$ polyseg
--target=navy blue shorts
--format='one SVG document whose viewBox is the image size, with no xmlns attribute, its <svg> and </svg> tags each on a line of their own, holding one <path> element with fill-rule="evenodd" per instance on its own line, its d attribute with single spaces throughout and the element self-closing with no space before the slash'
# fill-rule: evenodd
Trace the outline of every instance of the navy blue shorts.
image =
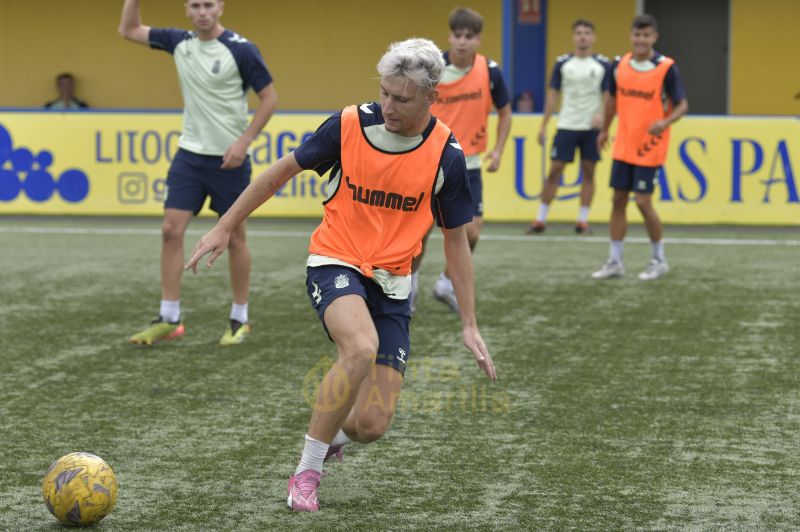
<svg viewBox="0 0 800 532">
<path fill-rule="evenodd" d="M 576 148 L 580 148 L 580 156 L 581 160 L 595 162 L 601 159 L 597 147 L 597 139 L 599 131 L 595 129 L 580 131 L 574 130 L 558 129 L 552 145 L 551 154 L 551 159 L 561 161 L 568 163 L 573 161 Z"/>
<path fill-rule="evenodd" d="M 482 217 L 483 213 L 482 188 L 481 168 L 469 169 L 467 170 L 469 185 L 472 196 L 473 216 L 476 217 Z"/>
<path fill-rule="evenodd" d="M 222 157 L 197 154 L 183 149 L 179 149 L 169 168 L 167 179 L 167 193 L 164 207 L 190 211 L 196 214 L 201 210 L 207 196 L 211 197 L 210 208 L 221 216 L 228 210 L 250 182 L 251 168 L 249 155 L 240 167 L 232 169 L 221 169 Z"/>
<path fill-rule="evenodd" d="M 622 161 L 613 160 L 610 183 L 611 187 L 618 190 L 628 190 L 636 193 L 653 194 L 658 178 L 658 174 L 660 167 L 650 167 L 633 165 Z"/>
<path fill-rule="evenodd" d="M 328 306 L 338 297 L 351 294 L 360 295 L 365 301 L 377 331 L 379 342 L 376 363 L 391 367 L 404 374 L 410 351 L 410 342 L 409 327 L 411 316 L 409 301 L 393 299 L 386 296 L 379 285 L 354 269 L 342 266 L 331 265 L 307 268 L 307 293 L 329 338 L 331 337 L 325 326 L 324 315 Z"/>
</svg>

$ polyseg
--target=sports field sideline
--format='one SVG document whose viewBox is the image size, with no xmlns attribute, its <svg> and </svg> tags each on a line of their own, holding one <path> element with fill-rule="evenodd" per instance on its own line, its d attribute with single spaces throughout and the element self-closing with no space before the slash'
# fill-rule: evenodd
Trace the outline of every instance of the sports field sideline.
<svg viewBox="0 0 800 532">
<path fill-rule="evenodd" d="M 412 353 L 399 411 L 387 439 L 370 446 L 350 446 L 344 464 L 335 464 L 319 489 L 325 512 L 295 515 L 285 507 L 285 483 L 297 459 L 310 410 L 308 399 L 334 352 L 309 305 L 303 278 L 308 237 L 318 221 L 255 220 L 249 223 L 253 263 L 251 315 L 254 331 L 245 344 L 231 349 L 216 346 L 230 304 L 225 263 L 186 278 L 183 295 L 187 333 L 182 340 L 149 348 L 129 346 L 125 338 L 152 319 L 158 302 L 159 219 L 31 218 L 0 218 L 2 284 L 0 288 L 0 410 L 1 530 L 36 530 L 57 528 L 41 499 L 40 482 L 48 465 L 57 457 L 76 450 L 93 451 L 111 464 L 121 482 L 117 507 L 99 526 L 108 530 L 289 529 L 506 529 L 510 528 L 793 529 L 800 527 L 797 436 L 800 425 L 799 301 L 797 291 L 799 233 L 797 228 L 669 227 L 666 232 L 671 273 L 647 284 L 635 278 L 650 256 L 642 226 L 632 226 L 626 249 L 626 278 L 597 282 L 588 277 L 607 257 L 605 226 L 595 226 L 592 238 L 574 236 L 570 225 L 554 226 L 543 236 L 522 237 L 523 224 L 489 224 L 475 254 L 478 320 L 498 368 L 499 382 L 488 383 L 460 343 L 458 318 L 430 296 L 430 288 L 443 263 L 440 238 L 432 240 L 421 283 L 423 289 L 412 325 Z M 198 219 L 186 240 L 189 249 L 211 222 Z"/>
</svg>

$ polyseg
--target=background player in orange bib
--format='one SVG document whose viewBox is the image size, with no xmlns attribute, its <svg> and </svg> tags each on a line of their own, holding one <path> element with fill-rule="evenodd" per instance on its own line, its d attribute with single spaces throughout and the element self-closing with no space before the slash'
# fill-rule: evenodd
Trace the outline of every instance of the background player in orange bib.
<svg viewBox="0 0 800 532">
<path fill-rule="evenodd" d="M 661 223 L 652 203 L 652 196 L 660 168 L 665 162 L 669 140 L 669 126 L 688 111 L 688 104 L 675 61 L 655 51 L 653 47 L 658 38 L 657 21 L 652 15 L 638 15 L 633 21 L 631 33 L 632 51 L 613 63 L 609 94 L 605 106 L 603 127 L 598 136 L 598 147 L 602 147 L 607 140 L 609 127 L 616 113 L 619 119 L 612 155 L 613 159 L 610 186 L 614 189 L 610 228 L 610 257 L 601 269 L 591 274 L 596 280 L 624 276 L 623 253 L 623 242 L 627 228 L 626 211 L 631 191 L 642 215 L 651 241 L 652 258 L 644 271 L 639 274 L 640 280 L 653 280 L 670 271 L 664 252 Z"/>
<path fill-rule="evenodd" d="M 489 379 L 497 378 L 491 358 L 478 330 L 474 311 L 473 268 L 466 227 L 472 220 L 471 199 L 466 179 L 466 166 L 461 148 L 447 126 L 429 113 L 444 66 L 440 51 L 430 40 L 414 39 L 393 44 L 379 62 L 381 102 L 349 107 L 329 118 L 309 140 L 261 174 L 196 246 L 186 266 L 195 270 L 201 258 L 210 252 L 209 265 L 225 250 L 232 232 L 253 210 L 273 196 L 292 176 L 305 169 L 331 173 L 323 220 L 312 236 L 307 263 L 307 294 L 330 339 L 337 345 L 338 359 L 321 383 L 300 462 L 289 482 L 287 504 L 295 511 L 318 511 L 317 493 L 324 460 L 341 455 L 342 446 L 352 441 L 370 443 L 383 436 L 393 417 L 410 351 L 409 326 L 411 315 L 409 301 L 411 259 L 420 251 L 422 239 L 434 219 L 443 228 L 445 252 L 461 307 L 462 338 Z"/>
<path fill-rule="evenodd" d="M 467 165 L 470 189 L 473 199 L 473 219 L 467 226 L 470 249 L 474 250 L 481 230 L 483 211 L 481 165 L 481 154 L 487 150 L 487 128 L 488 116 L 494 106 L 498 113 L 497 133 L 494 147 L 486 156 L 487 172 L 496 172 L 499 168 L 505 144 L 511 128 L 512 113 L 510 101 L 501 70 L 495 62 L 477 53 L 481 40 L 483 20 L 480 14 L 470 8 L 456 8 L 449 17 L 450 35 L 449 39 L 450 49 L 442 55 L 446 65 L 442 80 L 438 87 L 438 96 L 431 108 L 432 114 L 448 125 L 463 149 Z M 458 304 L 447 266 L 434 285 L 433 295 L 458 314 Z M 423 251 L 416 259 L 413 266 L 411 299 L 413 308 L 418 286 L 418 272 L 424 251 L 424 242 Z"/>
</svg>

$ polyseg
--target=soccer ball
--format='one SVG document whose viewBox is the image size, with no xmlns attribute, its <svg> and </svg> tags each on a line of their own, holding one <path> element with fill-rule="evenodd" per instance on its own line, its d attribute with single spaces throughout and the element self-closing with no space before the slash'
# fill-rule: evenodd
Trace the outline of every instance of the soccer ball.
<svg viewBox="0 0 800 532">
<path fill-rule="evenodd" d="M 59 458 L 48 469 L 42 485 L 42 494 L 47 508 L 61 523 L 71 526 L 86 526 L 99 522 L 111 511 L 116 501 L 118 484 L 115 474 L 109 465 L 99 457 L 85 452 L 74 452 Z"/>
</svg>

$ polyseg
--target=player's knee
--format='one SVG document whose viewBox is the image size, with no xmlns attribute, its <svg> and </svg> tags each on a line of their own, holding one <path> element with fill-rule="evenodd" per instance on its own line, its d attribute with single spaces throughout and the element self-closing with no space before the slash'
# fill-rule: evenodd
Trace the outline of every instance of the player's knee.
<svg viewBox="0 0 800 532">
<path fill-rule="evenodd" d="M 347 366 L 362 369 L 371 365 L 376 355 L 378 346 L 377 338 L 373 339 L 365 336 L 361 338 L 355 338 L 340 350 L 340 361 Z"/>
<path fill-rule="evenodd" d="M 379 440 L 387 431 L 391 421 L 391 413 L 387 412 L 375 412 L 375 409 L 372 409 L 368 412 L 362 413 L 357 420 L 356 427 L 358 434 L 359 440 L 364 443 L 369 443 Z"/>
<path fill-rule="evenodd" d="M 162 240 L 166 243 L 170 243 L 178 241 L 182 241 L 184 234 L 184 229 L 179 225 L 167 220 L 162 223 Z"/>
<path fill-rule="evenodd" d="M 243 231 L 234 231 L 231 235 L 229 240 L 228 247 L 230 252 L 235 252 L 241 249 L 246 249 L 246 240 L 245 235 Z"/>
<path fill-rule="evenodd" d="M 652 204 L 650 196 L 646 195 L 636 195 L 635 202 L 640 211 L 644 212 L 648 212 L 652 208 Z"/>
</svg>

